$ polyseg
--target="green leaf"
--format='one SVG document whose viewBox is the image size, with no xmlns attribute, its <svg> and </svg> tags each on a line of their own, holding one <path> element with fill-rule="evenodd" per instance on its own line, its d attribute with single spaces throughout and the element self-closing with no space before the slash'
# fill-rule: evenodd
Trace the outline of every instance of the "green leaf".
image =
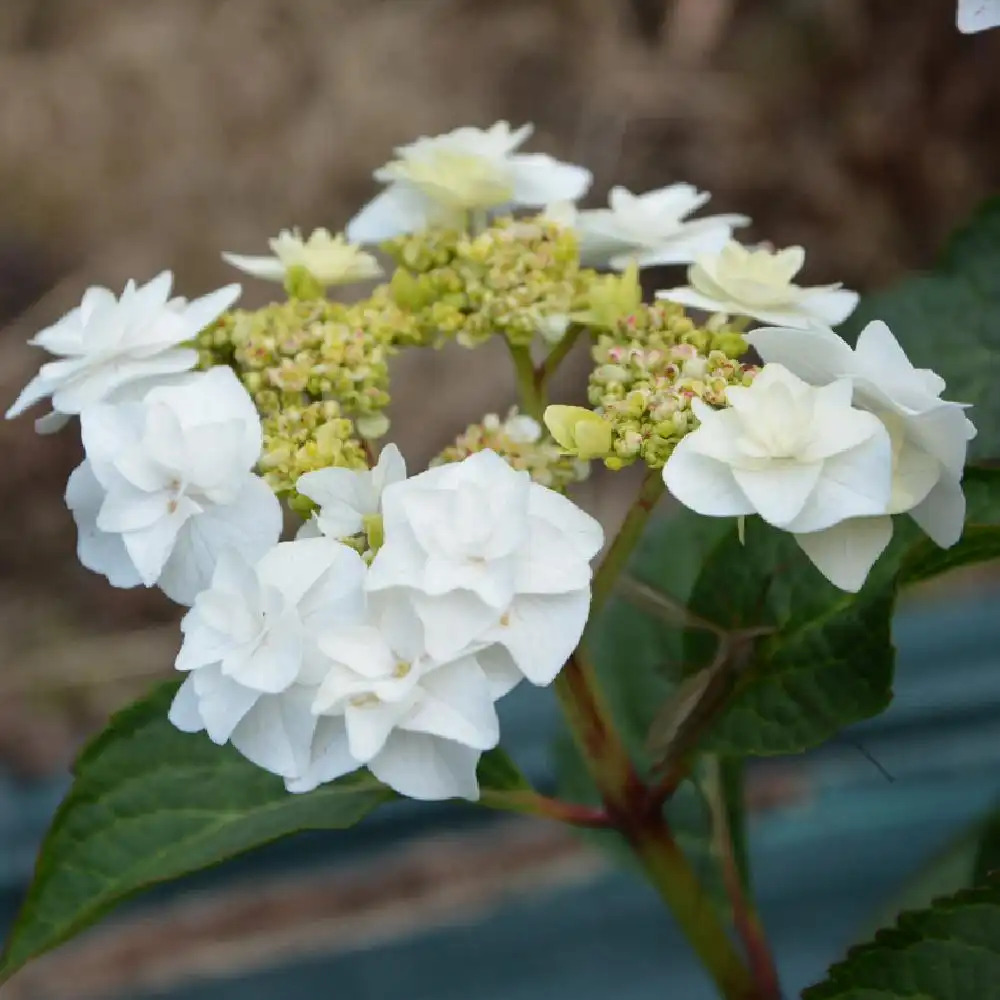
<svg viewBox="0 0 1000 1000">
<path fill-rule="evenodd" d="M 908 278 L 893 289 L 865 297 L 841 331 L 852 341 L 867 322 L 877 318 L 886 321 L 915 365 L 936 370 L 947 382 L 947 398 L 974 404 L 972 417 L 980 432 L 971 445 L 971 455 L 982 458 L 1000 456 L 1000 394 L 996 390 L 997 357 L 1000 350 L 1000 197 L 986 201 L 974 219 L 953 238 L 933 273 Z"/>
<path fill-rule="evenodd" d="M 362 770 L 305 795 L 287 794 L 281 780 L 249 763 L 230 747 L 216 747 L 206 736 L 182 734 L 168 722 L 167 711 L 177 687 L 172 681 L 118 715 L 79 757 L 72 786 L 43 843 L 32 886 L 8 939 L 0 967 L 0 982 L 33 958 L 72 937 L 124 900 L 146 887 L 198 870 L 296 831 L 349 828 L 393 794 Z"/>
<path fill-rule="evenodd" d="M 833 966 L 824 982 L 802 992 L 803 1000 L 891 1000 L 902 997 L 932 1000 L 1000 1000 L 1000 880 L 994 878 L 986 884 L 939 900 L 929 908 L 901 915 L 894 928 L 880 931 L 871 942 L 852 949 L 844 961 Z"/>
<path fill-rule="evenodd" d="M 940 549 L 925 537 L 920 537 L 908 551 L 902 565 L 901 583 L 914 583 L 929 579 L 951 569 L 986 561 L 1000 557 L 1000 468 L 969 467 L 966 471 L 963 485 L 967 503 L 966 527 L 961 541 L 950 549 Z"/>
</svg>

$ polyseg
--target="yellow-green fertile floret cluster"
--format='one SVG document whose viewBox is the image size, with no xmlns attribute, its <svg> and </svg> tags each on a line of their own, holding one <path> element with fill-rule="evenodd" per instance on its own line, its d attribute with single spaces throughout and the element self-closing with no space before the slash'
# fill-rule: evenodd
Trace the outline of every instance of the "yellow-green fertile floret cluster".
<svg viewBox="0 0 1000 1000">
<path fill-rule="evenodd" d="M 265 415 L 262 421 L 264 444 L 260 466 L 261 474 L 278 495 L 293 494 L 296 481 L 304 473 L 332 466 L 360 469 L 367 467 L 365 451 L 356 437 L 352 422 L 343 417 L 339 406 L 333 399 L 301 405 L 291 405 Z"/>
<path fill-rule="evenodd" d="M 572 231 L 541 219 L 521 220 L 500 219 L 476 236 L 450 230 L 434 229 L 390 240 L 384 247 L 399 265 L 389 286 L 396 304 L 412 312 L 421 331 L 421 343 L 439 346 L 451 338 L 468 347 L 478 346 L 495 334 L 505 336 L 514 346 L 527 346 L 538 333 L 551 340 L 558 339 L 567 326 L 569 314 L 583 302 L 588 285 L 597 275 L 579 267 L 577 239 Z"/>
<path fill-rule="evenodd" d="M 365 324 L 362 308 L 321 300 L 291 300 L 266 306 L 258 311 L 236 310 L 222 317 L 199 336 L 203 364 L 231 363 L 253 397 L 263 416 L 287 406 L 331 399 L 339 404 L 342 415 L 355 419 L 380 415 L 389 402 L 387 359 L 391 349 L 384 330 Z"/>
<path fill-rule="evenodd" d="M 431 466 L 462 460 L 474 453 L 485 450 L 493 450 L 502 457 L 515 469 L 527 471 L 535 482 L 561 492 L 573 483 L 584 480 L 589 472 L 589 463 L 566 454 L 549 434 L 530 416 L 520 415 L 514 407 L 503 421 L 497 414 L 487 414 L 480 423 L 471 425 L 450 445 L 431 461 Z"/>
<path fill-rule="evenodd" d="M 611 425 L 611 443 L 606 464 L 615 469 L 640 459 L 653 468 L 662 467 L 678 442 L 698 424 L 691 408 L 691 398 L 698 397 L 715 406 L 726 405 L 725 390 L 732 385 L 749 385 L 758 369 L 735 360 L 746 350 L 745 341 L 736 329 L 697 327 L 680 306 L 668 302 L 643 307 L 616 324 L 612 332 L 600 334 L 591 353 L 596 364 L 589 381 L 587 398 L 598 414 Z"/>
</svg>

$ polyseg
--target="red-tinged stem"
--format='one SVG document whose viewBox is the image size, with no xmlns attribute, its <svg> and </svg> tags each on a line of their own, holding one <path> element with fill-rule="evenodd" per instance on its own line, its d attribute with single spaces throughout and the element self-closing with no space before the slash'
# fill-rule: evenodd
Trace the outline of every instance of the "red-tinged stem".
<svg viewBox="0 0 1000 1000">
<path fill-rule="evenodd" d="M 606 829 L 612 826 L 612 819 L 605 810 L 548 797 L 530 790 L 498 791 L 483 789 L 480 801 L 485 807 L 549 819 L 579 828 Z"/>
</svg>

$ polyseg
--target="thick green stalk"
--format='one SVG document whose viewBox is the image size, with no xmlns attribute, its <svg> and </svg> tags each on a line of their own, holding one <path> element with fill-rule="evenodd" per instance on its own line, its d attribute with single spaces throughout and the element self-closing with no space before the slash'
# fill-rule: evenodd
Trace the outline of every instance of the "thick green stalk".
<svg viewBox="0 0 1000 1000">
<path fill-rule="evenodd" d="M 534 363 L 528 348 L 511 345 L 508 341 L 510 353 L 513 361 L 522 411 L 541 422 L 546 404 L 544 391 L 540 383 Z"/>
<path fill-rule="evenodd" d="M 770 994 L 762 993 L 736 949 L 706 896 L 706 891 L 673 838 L 662 816 L 657 813 L 636 828 L 624 832 L 649 881 L 666 903 L 686 937 L 725 1000 L 771 1000 Z"/>
<path fill-rule="evenodd" d="M 617 535 L 606 552 L 594 576 L 592 588 L 591 622 L 596 619 L 639 540 L 651 514 L 664 489 L 661 470 L 649 469 L 646 474 L 637 497 L 627 514 Z"/>
</svg>

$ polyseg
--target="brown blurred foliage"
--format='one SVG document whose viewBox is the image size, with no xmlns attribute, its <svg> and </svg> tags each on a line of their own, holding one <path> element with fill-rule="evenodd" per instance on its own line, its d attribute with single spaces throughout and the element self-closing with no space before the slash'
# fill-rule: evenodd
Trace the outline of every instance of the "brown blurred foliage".
<svg viewBox="0 0 1000 1000">
<path fill-rule="evenodd" d="M 749 237 L 809 247 L 808 278 L 868 289 L 929 261 L 947 234 L 984 196 L 1000 189 L 1000 30 L 968 39 L 955 30 L 952 0 L 327 0 L 4 0 L 0 10 L 0 314 L 5 320 L 0 389 L 9 402 L 40 362 L 24 339 L 74 304 L 89 281 L 115 286 L 171 266 L 183 294 L 196 295 L 231 278 L 217 255 L 222 248 L 253 252 L 282 225 L 341 225 L 375 189 L 370 174 L 396 144 L 465 123 L 536 121 L 533 147 L 588 164 L 596 174 L 594 202 L 615 182 L 640 190 L 682 179 L 714 191 L 713 209 L 745 212 L 756 220 Z M 144 642 L 120 631 L 172 620 L 176 612 L 155 594 L 115 591 L 74 564 L 74 533 L 60 496 L 79 449 L 72 432 L 40 441 L 24 419 L 2 427 L 5 457 L 0 528 L 0 750 L 26 746 L 23 732 L 52 724 L 52 735 L 33 742 L 64 747 L 60 734 L 87 727 L 120 693 L 51 692 L 86 663 L 92 672 L 112 653 L 111 674 L 169 665 L 174 633 L 164 628 Z M 398 408 L 421 416 L 399 424 L 401 442 L 424 456 L 488 406 L 506 406 L 510 391 L 489 366 L 456 352 L 403 359 Z M 422 404 L 428 385 L 445 384 L 456 405 L 446 413 Z M 27 755 L 40 767 L 63 750 Z M 103 636 L 130 651 L 131 668 Z M 246 299 L 261 302 L 268 289 L 250 287 Z M 24 707 L 32 686 L 49 691 Z"/>
</svg>

